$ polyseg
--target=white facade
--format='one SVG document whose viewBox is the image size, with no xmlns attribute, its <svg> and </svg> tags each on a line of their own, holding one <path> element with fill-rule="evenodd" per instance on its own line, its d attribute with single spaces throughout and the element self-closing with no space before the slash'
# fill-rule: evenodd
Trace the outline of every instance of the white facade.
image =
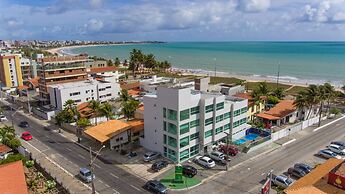
<svg viewBox="0 0 345 194">
<path fill-rule="evenodd" d="M 109 78 L 105 78 L 101 81 L 90 78 L 86 81 L 73 82 L 69 83 L 57 84 L 48 86 L 48 92 L 50 96 L 50 101 L 52 106 L 56 107 L 57 110 L 62 110 L 65 102 L 70 99 L 74 100 L 77 105 L 81 103 L 86 102 L 92 100 L 97 100 L 101 102 L 105 102 L 114 99 L 118 97 L 120 89 L 120 85 L 116 82 L 114 78 L 110 77 Z"/>
<path fill-rule="evenodd" d="M 193 90 L 187 87 L 158 87 L 155 95 L 148 95 L 144 96 L 144 136 L 141 140 L 141 144 L 146 148 L 150 150 L 159 152 L 166 157 L 176 162 L 184 161 L 200 153 L 208 152 L 211 148 L 212 144 L 223 139 L 227 136 L 226 132 L 232 135 L 228 136 L 233 140 L 243 137 L 248 126 L 246 123 L 247 103 L 247 99 L 230 98 L 218 93 L 211 94 Z"/>
</svg>

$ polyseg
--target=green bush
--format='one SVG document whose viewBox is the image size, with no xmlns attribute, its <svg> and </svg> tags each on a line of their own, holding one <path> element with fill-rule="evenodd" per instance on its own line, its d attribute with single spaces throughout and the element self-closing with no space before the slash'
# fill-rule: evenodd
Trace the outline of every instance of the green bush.
<svg viewBox="0 0 345 194">
<path fill-rule="evenodd" d="M 28 168 L 32 168 L 30 167 L 34 166 L 34 161 L 32 160 L 28 160 L 25 162 L 25 166 Z"/>
<path fill-rule="evenodd" d="M 277 104 L 279 102 L 279 98 L 275 96 L 268 96 L 267 101 L 268 104 Z"/>
<path fill-rule="evenodd" d="M 45 187 L 49 190 L 54 189 L 56 186 L 56 182 L 53 180 L 47 180 L 45 183 Z"/>
<path fill-rule="evenodd" d="M 331 107 L 330 113 L 336 115 L 340 114 L 341 112 L 341 110 L 337 108 L 333 107 L 332 109 Z"/>
<path fill-rule="evenodd" d="M 26 159 L 23 155 L 22 155 L 18 153 L 19 154 L 14 154 L 10 155 L 5 159 L 0 161 L 0 164 L 5 164 L 17 161 L 22 160 L 25 165 Z"/>
</svg>

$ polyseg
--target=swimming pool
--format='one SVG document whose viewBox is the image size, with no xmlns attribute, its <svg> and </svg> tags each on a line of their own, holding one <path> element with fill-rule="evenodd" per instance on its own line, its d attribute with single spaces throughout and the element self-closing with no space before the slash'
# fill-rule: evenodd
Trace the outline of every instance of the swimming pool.
<svg viewBox="0 0 345 194">
<path fill-rule="evenodd" d="M 260 135 L 253 133 L 251 133 L 247 135 L 242 138 L 235 141 L 233 142 L 237 145 L 241 145 L 247 142 L 248 141 L 252 141 L 258 138 L 259 136 Z"/>
</svg>

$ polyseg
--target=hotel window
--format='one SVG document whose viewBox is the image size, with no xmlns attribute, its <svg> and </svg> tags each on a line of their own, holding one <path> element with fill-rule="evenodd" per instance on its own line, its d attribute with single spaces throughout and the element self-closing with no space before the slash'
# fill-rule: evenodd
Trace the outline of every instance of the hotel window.
<svg viewBox="0 0 345 194">
<path fill-rule="evenodd" d="M 200 122 L 199 123 L 199 119 L 195 120 L 190 122 L 190 128 L 196 127 L 199 126 Z"/>
<path fill-rule="evenodd" d="M 224 131 L 229 130 L 231 126 L 231 124 L 229 123 L 225 125 L 224 126 Z"/>
<path fill-rule="evenodd" d="M 79 100 L 74 100 L 75 103 L 81 102 L 81 99 L 77 99 Z"/>
<path fill-rule="evenodd" d="M 189 118 L 189 109 L 185 109 L 187 110 L 180 111 L 180 121 L 181 121 L 185 120 Z"/>
<path fill-rule="evenodd" d="M 223 127 L 220 127 L 216 128 L 216 134 L 222 133 L 223 131 Z"/>
<path fill-rule="evenodd" d="M 199 145 L 195 145 L 195 146 L 190 147 L 190 156 L 193 156 L 199 154 Z"/>
<path fill-rule="evenodd" d="M 239 125 L 240 121 L 237 121 L 233 123 L 234 128 L 238 127 L 240 124 Z"/>
<path fill-rule="evenodd" d="M 213 134 L 213 130 L 212 129 L 210 130 L 205 132 L 205 138 L 211 137 Z"/>
<path fill-rule="evenodd" d="M 213 123 L 213 117 L 206 119 L 205 122 L 205 126 L 207 126 Z"/>
<path fill-rule="evenodd" d="M 224 108 L 224 102 L 223 102 L 216 104 L 216 110 L 220 110 Z"/>
<path fill-rule="evenodd" d="M 197 132 L 191 135 L 190 136 L 190 140 L 198 139 L 199 137 L 199 132 Z"/>
<path fill-rule="evenodd" d="M 221 122 L 219 121 L 223 121 L 223 115 L 220 115 L 216 117 L 216 123 Z"/>
<path fill-rule="evenodd" d="M 177 120 L 177 111 L 169 109 L 168 110 L 168 119 L 173 120 Z"/>
<path fill-rule="evenodd" d="M 166 144 L 167 140 L 167 136 L 165 135 L 163 135 L 163 143 Z"/>
<path fill-rule="evenodd" d="M 247 111 L 247 107 L 245 107 L 241 109 L 241 114 L 248 112 Z"/>
<path fill-rule="evenodd" d="M 236 110 L 234 112 L 234 116 L 237 116 L 241 114 L 241 109 Z"/>
<path fill-rule="evenodd" d="M 166 125 L 166 121 L 163 121 L 163 130 L 166 131 L 167 129 Z"/>
<path fill-rule="evenodd" d="M 213 110 L 213 104 L 209 105 L 205 107 L 205 111 L 206 113 L 214 111 Z"/>
<path fill-rule="evenodd" d="M 177 129 L 176 125 L 172 124 L 173 123 L 168 123 L 168 132 L 175 135 L 177 134 Z"/>
<path fill-rule="evenodd" d="M 201 111 L 200 110 L 199 106 L 197 106 L 192 108 L 191 109 L 191 115 L 197 114 Z"/>
<path fill-rule="evenodd" d="M 189 149 L 187 149 L 181 152 L 180 153 L 180 162 L 185 160 L 189 158 Z"/>
<path fill-rule="evenodd" d="M 168 145 L 172 147 L 175 147 L 176 149 L 177 145 L 177 140 L 175 138 L 168 136 Z"/>
<path fill-rule="evenodd" d="M 189 136 L 186 137 L 181 139 L 180 140 L 180 148 L 182 148 L 189 145 Z"/>
<path fill-rule="evenodd" d="M 231 113 L 229 112 L 228 112 L 224 114 L 224 119 L 230 118 L 231 117 Z"/>
<path fill-rule="evenodd" d="M 166 108 L 163 108 L 163 117 L 166 118 Z"/>
<path fill-rule="evenodd" d="M 168 156 L 167 157 L 172 160 L 175 161 L 176 161 L 176 152 L 174 150 L 168 149 Z"/>
<path fill-rule="evenodd" d="M 189 123 L 185 123 L 187 124 L 180 125 L 180 135 L 184 134 L 188 132 L 189 132 Z"/>
</svg>

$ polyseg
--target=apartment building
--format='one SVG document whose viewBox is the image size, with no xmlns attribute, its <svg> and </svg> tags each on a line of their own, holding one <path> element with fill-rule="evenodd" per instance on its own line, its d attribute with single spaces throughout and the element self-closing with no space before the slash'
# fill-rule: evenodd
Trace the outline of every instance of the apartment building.
<svg viewBox="0 0 345 194">
<path fill-rule="evenodd" d="M 249 127 L 247 124 L 247 100 L 239 98 L 225 96 L 219 93 L 210 93 L 194 90 L 188 86 L 175 86 L 169 87 L 163 86 L 157 88 L 156 94 L 145 95 L 143 99 L 144 105 L 144 137 L 141 138 L 141 144 L 146 148 L 150 150 L 159 152 L 166 157 L 177 163 L 182 162 L 197 155 L 209 152 L 213 143 L 223 140 L 228 136 L 231 142 L 244 136 L 246 131 Z"/>
<path fill-rule="evenodd" d="M 22 74 L 23 82 L 25 82 L 33 78 L 37 77 L 37 62 L 33 60 L 26 58 L 21 58 L 21 70 Z"/>
<path fill-rule="evenodd" d="M 21 70 L 21 60 L 22 56 L 19 54 L 1 54 L 0 57 L 0 77 L 1 85 L 5 87 L 15 87 L 22 86 L 23 84 L 23 78 Z"/>
<path fill-rule="evenodd" d="M 50 57 L 39 59 L 40 67 L 38 71 L 38 76 L 40 77 L 39 81 L 39 85 L 40 99 L 44 105 L 49 104 L 50 99 L 48 91 L 48 86 L 56 84 L 61 84 L 65 83 L 74 82 L 86 81 L 87 79 L 86 65 L 85 64 L 89 62 L 88 56 L 82 55 L 84 56 L 74 56 L 54 57 Z"/>
</svg>

